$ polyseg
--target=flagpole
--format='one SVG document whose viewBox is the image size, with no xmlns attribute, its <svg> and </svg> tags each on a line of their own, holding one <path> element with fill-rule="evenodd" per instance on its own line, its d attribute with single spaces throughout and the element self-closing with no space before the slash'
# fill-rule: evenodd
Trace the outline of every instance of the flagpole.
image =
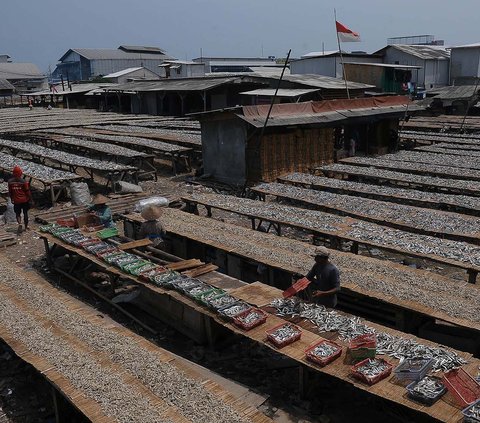
<svg viewBox="0 0 480 423">
<path fill-rule="evenodd" d="M 345 86 L 347 94 L 347 98 L 350 99 L 349 89 L 348 86 L 348 82 L 346 76 L 346 71 L 343 60 L 343 56 L 341 48 L 339 34 L 337 28 L 337 24 L 336 9 L 334 9 L 335 28 L 337 37 L 337 41 L 339 50 L 340 58 L 343 71 L 343 77 L 345 82 Z"/>
</svg>

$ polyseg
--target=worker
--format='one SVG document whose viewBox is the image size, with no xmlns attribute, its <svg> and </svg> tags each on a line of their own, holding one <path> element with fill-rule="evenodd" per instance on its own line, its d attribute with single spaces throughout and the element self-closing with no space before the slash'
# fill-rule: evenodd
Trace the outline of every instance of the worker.
<svg viewBox="0 0 480 423">
<path fill-rule="evenodd" d="M 337 303 L 337 294 L 340 290 L 340 284 L 339 271 L 337 267 L 329 261 L 330 251 L 323 247 L 317 247 L 312 255 L 315 259 L 315 263 L 312 268 L 306 276 L 306 277 L 311 283 L 309 287 L 314 301 L 318 304 L 333 308 Z"/>
<path fill-rule="evenodd" d="M 92 201 L 92 205 L 88 209 L 90 213 L 94 215 L 97 219 L 99 224 L 107 228 L 116 227 L 113 221 L 111 209 L 107 205 L 109 199 L 101 194 L 97 194 Z"/>
<path fill-rule="evenodd" d="M 151 206 L 147 206 L 142 210 L 141 215 L 145 220 L 142 224 L 139 231 L 139 237 L 148 239 L 152 242 L 155 247 L 163 247 L 163 238 L 165 234 L 165 230 L 159 220 L 158 220 L 162 213 L 162 211 L 160 207 L 153 205 L 149 205 Z"/>
<path fill-rule="evenodd" d="M 12 171 L 13 177 L 8 180 L 8 187 L 9 195 L 14 207 L 14 210 L 18 224 L 18 233 L 22 232 L 22 220 L 21 216 L 23 211 L 23 219 L 25 227 L 25 230 L 28 230 L 29 217 L 28 216 L 28 211 L 32 203 L 32 198 L 29 183 L 22 177 L 23 173 L 22 169 L 18 166 L 15 166 Z"/>
</svg>

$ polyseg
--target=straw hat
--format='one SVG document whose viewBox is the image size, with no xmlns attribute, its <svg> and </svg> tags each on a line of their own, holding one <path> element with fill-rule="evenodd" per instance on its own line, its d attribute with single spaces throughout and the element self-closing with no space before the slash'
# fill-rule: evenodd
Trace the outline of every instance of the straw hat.
<svg viewBox="0 0 480 423">
<path fill-rule="evenodd" d="M 102 194 L 98 194 L 94 196 L 92 202 L 93 205 L 104 205 L 108 203 L 109 199 L 103 195 Z"/>
<path fill-rule="evenodd" d="M 159 218 L 162 214 L 162 210 L 159 206 L 151 205 L 146 207 L 141 211 L 141 215 L 144 219 L 148 221 L 151 220 L 155 220 Z"/>
<path fill-rule="evenodd" d="M 314 251 L 311 255 L 312 257 L 316 257 L 319 256 L 328 258 L 330 255 L 330 253 L 328 249 L 324 247 L 316 247 Z"/>
</svg>

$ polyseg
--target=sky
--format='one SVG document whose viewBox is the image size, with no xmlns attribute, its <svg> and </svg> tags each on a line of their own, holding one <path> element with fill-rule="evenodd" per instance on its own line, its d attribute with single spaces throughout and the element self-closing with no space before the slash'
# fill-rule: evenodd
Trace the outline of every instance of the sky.
<svg viewBox="0 0 480 423">
<path fill-rule="evenodd" d="M 294 58 L 312 51 L 333 50 L 337 48 L 334 21 L 334 7 L 337 13 L 337 20 L 361 35 L 362 42 L 343 44 L 342 49 L 372 52 L 385 46 L 388 37 L 424 34 L 433 34 L 450 46 L 480 42 L 480 33 L 478 25 L 478 0 L 441 1 L 437 0 L 335 0 L 136 0 L 62 0 L 4 0 L 2 5 L 0 19 L 0 54 L 8 53 L 14 62 L 33 62 L 44 72 L 53 71 L 58 60 L 69 48 L 116 48 L 120 45 L 144 45 L 160 47 L 172 56 L 184 60 L 202 56 L 285 57 L 290 48 Z"/>
</svg>

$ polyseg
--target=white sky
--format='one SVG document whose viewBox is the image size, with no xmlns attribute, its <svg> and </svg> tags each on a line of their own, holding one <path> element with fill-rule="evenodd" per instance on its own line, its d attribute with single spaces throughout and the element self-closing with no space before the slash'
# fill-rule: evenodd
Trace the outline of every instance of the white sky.
<svg viewBox="0 0 480 423">
<path fill-rule="evenodd" d="M 198 0 L 80 0 L 4 0 L 1 7 L 0 24 L 0 53 L 7 53 L 17 62 L 23 61 L 36 63 L 43 72 L 51 65 L 53 71 L 59 58 L 70 48 L 117 48 L 120 44 L 158 46 L 179 59 L 199 57 L 201 47 L 205 56 L 262 56 L 274 55 L 282 58 L 291 47 L 293 58 L 311 51 L 320 51 L 324 42 L 326 50 L 336 49 L 333 9 L 336 8 L 338 20 L 361 35 L 363 42 L 343 45 L 348 50 L 364 50 L 371 52 L 385 46 L 387 37 L 421 34 L 432 34 L 452 45 L 480 42 L 480 0 L 415 0 L 392 1 L 388 0 Z"/>
</svg>

